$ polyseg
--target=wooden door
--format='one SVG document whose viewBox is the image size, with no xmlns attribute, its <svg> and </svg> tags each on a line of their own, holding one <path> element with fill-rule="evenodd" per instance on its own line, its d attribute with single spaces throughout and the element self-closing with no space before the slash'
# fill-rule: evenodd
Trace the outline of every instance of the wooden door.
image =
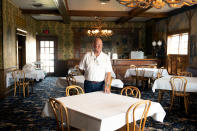
<svg viewBox="0 0 197 131">
<path fill-rule="evenodd" d="M 42 69 L 47 72 L 47 75 L 55 75 L 56 71 L 57 61 L 57 37 L 55 36 L 38 36 L 36 37 L 37 45 L 37 62 L 38 60 L 41 64 L 41 69 Z"/>
</svg>

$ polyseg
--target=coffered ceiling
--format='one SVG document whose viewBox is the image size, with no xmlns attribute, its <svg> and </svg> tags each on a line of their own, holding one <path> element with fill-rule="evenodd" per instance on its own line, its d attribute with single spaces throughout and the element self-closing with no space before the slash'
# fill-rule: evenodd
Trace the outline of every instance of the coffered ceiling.
<svg viewBox="0 0 197 131">
<path fill-rule="evenodd" d="M 65 21 L 63 22 L 68 23 L 71 21 L 95 21 L 95 17 L 97 16 L 99 17 L 103 17 L 104 21 L 113 21 L 117 23 L 119 23 L 137 21 L 143 22 L 154 18 L 164 18 L 168 16 L 169 16 L 170 12 L 177 12 L 175 8 L 170 8 L 166 5 L 165 7 L 161 9 L 151 8 L 144 9 L 140 8 L 132 8 L 124 7 L 126 6 L 120 4 L 115 0 L 111 0 L 106 4 L 101 4 L 100 0 L 10 0 L 11 2 L 22 10 L 22 13 L 31 15 L 34 19 L 39 20 L 50 20 Z"/>
</svg>

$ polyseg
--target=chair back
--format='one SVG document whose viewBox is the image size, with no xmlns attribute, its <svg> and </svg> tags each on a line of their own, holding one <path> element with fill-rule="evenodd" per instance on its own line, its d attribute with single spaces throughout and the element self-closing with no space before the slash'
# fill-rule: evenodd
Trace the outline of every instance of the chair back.
<svg viewBox="0 0 197 131">
<path fill-rule="evenodd" d="M 145 74 L 145 69 L 143 68 L 138 69 L 140 68 L 136 68 L 136 76 L 138 77 L 142 77 L 143 78 Z"/>
<path fill-rule="evenodd" d="M 126 86 L 128 87 L 124 87 L 121 91 L 121 95 L 125 94 L 127 96 L 133 96 L 140 99 L 141 98 L 141 94 L 139 89 L 137 87 L 131 86 Z"/>
<path fill-rule="evenodd" d="M 162 68 L 158 69 L 157 76 L 157 78 L 161 78 L 163 73 L 164 67 L 160 67 Z"/>
<path fill-rule="evenodd" d="M 148 113 L 149 109 L 151 105 L 151 101 L 147 100 L 144 100 L 140 101 L 131 105 L 127 111 L 126 115 L 127 131 L 129 131 L 129 119 L 129 115 L 133 116 L 131 117 L 130 118 L 133 118 L 133 122 L 132 125 L 133 123 L 132 127 L 133 127 L 132 131 L 136 131 L 136 128 L 140 130 L 140 131 L 144 131 L 144 129 Z M 138 127 L 136 124 L 135 112 L 137 108 L 143 108 L 143 112 L 140 116 L 141 116 L 140 122 Z M 132 110 L 132 114 L 130 113 Z M 138 116 L 140 115 L 136 115 Z M 139 119 L 138 117 L 137 119 Z"/>
<path fill-rule="evenodd" d="M 134 65 L 130 65 L 130 69 L 134 69 L 134 70 L 136 74 L 137 77 L 137 71 L 136 73 L 137 67 Z"/>
<path fill-rule="evenodd" d="M 66 107 L 59 101 L 53 98 L 49 98 L 49 102 L 52 108 L 56 119 L 57 125 L 57 130 L 60 131 L 64 131 L 65 127 L 64 129 L 64 119 L 66 122 L 66 127 L 67 131 L 70 131 L 69 122 L 68 115 L 68 111 Z"/>
<path fill-rule="evenodd" d="M 76 80 L 72 74 L 69 74 L 66 78 L 68 85 L 76 85 Z"/>
<path fill-rule="evenodd" d="M 84 91 L 83 90 L 80 86 L 76 85 L 70 85 L 72 86 L 67 86 L 66 89 L 66 96 L 76 95 L 83 94 L 84 94 Z"/>
<path fill-rule="evenodd" d="M 179 76 L 174 76 L 170 78 L 170 82 L 172 90 L 172 95 L 174 95 L 178 94 L 181 95 L 180 92 L 181 94 L 181 91 L 183 96 L 185 93 L 187 83 L 187 79 L 185 77 Z"/>
<path fill-rule="evenodd" d="M 192 73 L 190 72 L 180 72 L 176 74 L 179 76 L 183 76 L 192 77 Z"/>
<path fill-rule="evenodd" d="M 12 76 L 14 80 L 16 85 L 18 85 L 25 82 L 25 72 L 22 70 L 13 70 L 12 72 Z"/>
</svg>

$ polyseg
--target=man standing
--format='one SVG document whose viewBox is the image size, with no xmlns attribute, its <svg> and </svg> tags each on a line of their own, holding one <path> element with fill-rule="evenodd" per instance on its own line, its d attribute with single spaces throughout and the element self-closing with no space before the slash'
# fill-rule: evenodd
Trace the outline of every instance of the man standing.
<svg viewBox="0 0 197 131">
<path fill-rule="evenodd" d="M 84 71 L 85 73 L 85 77 L 84 88 L 86 93 L 90 92 L 99 91 L 103 90 L 103 86 L 104 88 L 104 92 L 106 93 L 110 93 L 110 86 L 112 66 L 111 65 L 110 58 L 104 53 L 102 51 L 103 44 L 101 39 L 100 38 L 96 38 L 94 41 L 93 46 L 93 51 L 89 52 L 86 53 L 81 61 L 79 65 L 79 69 Z"/>
</svg>

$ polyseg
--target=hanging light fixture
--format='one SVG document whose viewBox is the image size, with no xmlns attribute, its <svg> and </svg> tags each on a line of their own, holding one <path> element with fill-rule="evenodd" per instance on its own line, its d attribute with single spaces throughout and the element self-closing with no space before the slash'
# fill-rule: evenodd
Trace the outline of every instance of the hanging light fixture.
<svg viewBox="0 0 197 131">
<path fill-rule="evenodd" d="M 187 6 L 191 6 L 192 5 L 197 4 L 197 0 L 117 0 L 119 3 L 125 5 L 125 6 L 135 8 L 133 7 L 147 8 L 151 6 L 158 9 L 162 8 L 167 4 L 169 7 L 174 8 L 180 8 L 185 5 Z"/>
<path fill-rule="evenodd" d="M 113 34 L 112 30 L 106 29 L 102 29 L 103 25 L 102 22 L 102 18 L 96 17 L 95 18 L 97 21 L 98 22 L 97 25 L 96 25 L 90 29 L 88 29 L 87 33 L 89 36 L 102 37 L 108 37 L 113 35 Z"/>
</svg>

